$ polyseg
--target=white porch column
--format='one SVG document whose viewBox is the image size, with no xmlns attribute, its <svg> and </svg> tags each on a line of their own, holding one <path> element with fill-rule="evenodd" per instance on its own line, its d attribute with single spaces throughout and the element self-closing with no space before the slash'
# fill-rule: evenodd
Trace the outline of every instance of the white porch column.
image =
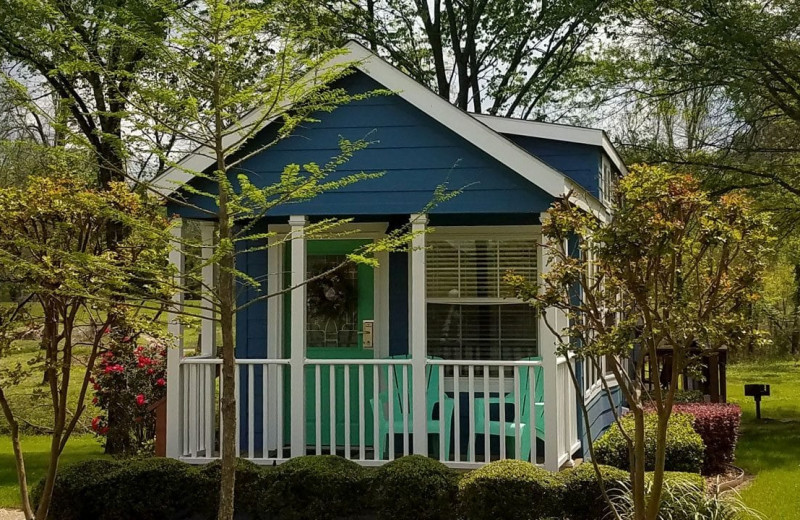
<svg viewBox="0 0 800 520">
<path fill-rule="evenodd" d="M 411 229 L 413 233 L 417 233 L 412 239 L 410 255 L 410 317 L 409 321 L 410 331 L 409 337 L 410 345 L 412 380 L 413 384 L 412 391 L 413 453 L 428 456 L 426 385 L 427 327 L 426 316 L 426 238 L 424 233 L 428 220 L 425 214 L 411 214 Z"/>
<path fill-rule="evenodd" d="M 291 427 L 291 457 L 305 455 L 305 395 L 304 364 L 306 353 L 306 287 L 304 283 L 306 278 L 306 240 L 304 236 L 304 228 L 307 222 L 305 216 L 291 216 L 289 220 L 292 235 L 290 243 L 291 251 L 291 281 L 292 289 L 290 295 L 291 336 L 290 349 L 291 389 L 291 411 L 290 415 Z"/>
<path fill-rule="evenodd" d="M 174 284 L 177 289 L 172 298 L 173 304 L 167 312 L 168 333 L 176 339 L 176 348 L 170 348 L 167 352 L 167 392 L 166 415 L 166 457 L 177 458 L 181 456 L 182 421 L 181 368 L 180 364 L 183 356 L 183 327 L 178 313 L 183 310 L 184 293 L 181 289 L 184 270 L 183 235 L 183 224 L 180 220 L 171 227 L 171 233 L 174 239 L 169 252 L 169 262 L 177 268 L 178 273 L 174 278 Z"/>
<path fill-rule="evenodd" d="M 216 323 L 214 320 L 214 313 L 210 303 L 206 301 L 201 300 L 201 339 L 200 352 L 202 356 L 207 357 L 216 355 Z M 206 262 L 212 257 L 214 248 L 214 239 L 215 223 L 210 221 L 203 221 L 199 223 L 201 235 L 201 257 L 202 261 Z M 202 269 L 201 276 L 203 284 L 203 292 L 210 293 L 210 288 L 214 287 L 214 277 L 215 265 L 205 265 Z M 211 299 L 209 295 L 207 298 Z"/>
<path fill-rule="evenodd" d="M 551 471 L 559 471 L 559 433 L 558 414 L 558 361 L 556 353 L 557 345 L 556 337 L 548 328 L 544 317 L 540 317 L 538 325 L 538 348 L 543 362 L 544 388 L 545 458 L 545 468 Z M 548 271 L 549 251 L 546 247 L 546 238 L 540 234 L 540 244 L 537 262 L 540 276 Z M 562 324 L 559 313 L 555 308 L 547 308 L 546 313 L 546 319 L 557 331 Z M 549 218 L 549 213 L 539 213 L 540 221 L 543 225 Z"/>
<path fill-rule="evenodd" d="M 283 357 L 284 352 L 282 340 L 283 336 L 283 296 L 278 294 L 283 288 L 282 251 L 281 238 L 277 235 L 268 237 L 267 262 L 268 270 L 267 295 L 279 295 L 267 299 L 267 358 L 274 359 Z M 278 385 L 277 372 L 285 370 L 282 365 L 273 367 L 264 367 L 265 375 L 268 375 L 268 384 L 267 393 L 263 398 L 266 405 L 266 411 L 269 425 L 276 425 L 272 427 L 265 427 L 265 439 L 269 450 L 278 449 L 278 429 L 283 429 L 283 424 L 278 420 L 282 416 L 279 412 L 279 407 L 282 406 L 278 398 Z M 267 231 L 273 232 L 274 230 L 271 225 Z M 279 453 L 279 458 L 283 456 Z"/>
</svg>

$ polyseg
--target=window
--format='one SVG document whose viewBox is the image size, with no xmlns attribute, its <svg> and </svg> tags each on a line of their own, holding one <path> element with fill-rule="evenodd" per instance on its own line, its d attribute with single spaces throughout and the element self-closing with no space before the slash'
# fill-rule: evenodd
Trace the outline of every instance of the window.
<svg viewBox="0 0 800 520">
<path fill-rule="evenodd" d="M 606 204 L 612 203 L 616 186 L 617 176 L 610 162 L 604 157 L 602 161 L 599 176 L 598 190 L 600 201 Z"/>
<path fill-rule="evenodd" d="M 428 354 L 446 359 L 513 360 L 537 355 L 537 320 L 534 310 L 527 304 L 513 297 L 511 290 L 502 280 L 509 269 L 534 281 L 537 276 L 537 239 L 501 238 L 447 238 L 438 236 L 431 239 L 426 260 Z"/>
</svg>

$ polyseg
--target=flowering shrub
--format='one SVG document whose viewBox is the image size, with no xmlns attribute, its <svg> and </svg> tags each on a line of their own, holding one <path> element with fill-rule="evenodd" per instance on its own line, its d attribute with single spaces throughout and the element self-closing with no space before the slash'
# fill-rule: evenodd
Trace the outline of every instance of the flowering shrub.
<svg viewBox="0 0 800 520">
<path fill-rule="evenodd" d="M 95 396 L 93 401 L 104 413 L 93 418 L 91 424 L 93 431 L 116 445 L 114 452 L 126 454 L 138 453 L 149 446 L 155 435 L 155 415 L 148 407 L 166 395 L 166 346 L 158 340 L 153 338 L 138 342 L 129 336 L 115 337 L 116 333 L 112 333 L 106 349 L 101 355 L 93 378 Z"/>
<path fill-rule="evenodd" d="M 691 403 L 687 404 L 675 404 L 674 412 L 683 413 L 692 416 L 694 429 L 702 438 L 705 445 L 705 452 L 703 468 L 703 473 L 707 475 L 723 472 L 727 464 L 733 463 L 741 417 L 741 410 L 739 405 L 715 403 Z"/>
</svg>

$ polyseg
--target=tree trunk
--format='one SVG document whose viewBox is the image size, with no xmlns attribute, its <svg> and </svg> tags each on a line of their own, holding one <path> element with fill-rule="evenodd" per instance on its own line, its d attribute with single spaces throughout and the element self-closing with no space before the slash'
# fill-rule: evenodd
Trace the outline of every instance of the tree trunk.
<svg viewBox="0 0 800 520">
<path fill-rule="evenodd" d="M 634 509 L 634 520 L 646 520 L 645 481 L 645 423 L 643 410 L 640 405 L 633 408 L 635 430 L 634 433 L 634 449 L 632 455 L 632 489 Z"/>
<path fill-rule="evenodd" d="M 19 437 L 19 427 L 18 422 L 13 414 L 2 388 L 0 388 L 0 406 L 1 407 L 9 427 L 17 475 L 23 514 L 26 520 L 32 520 L 34 517 L 31 505 L 28 491 L 26 470 Z"/>
<path fill-rule="evenodd" d="M 792 355 L 797 355 L 800 351 L 800 264 L 796 264 L 794 268 L 794 280 L 795 284 L 794 299 L 793 320 L 791 338 L 791 345 L 790 349 Z"/>
<path fill-rule="evenodd" d="M 221 112 L 219 88 L 215 88 L 214 105 L 216 109 L 215 129 L 216 133 L 215 144 L 217 172 L 217 184 L 219 188 L 218 208 L 219 244 L 226 251 L 219 261 L 219 314 L 222 337 L 222 382 L 221 419 L 223 431 L 221 442 L 221 470 L 220 497 L 218 515 L 218 520 L 233 520 L 234 515 L 236 451 L 236 406 L 234 324 L 235 286 L 235 255 L 233 242 L 232 221 L 229 205 L 227 174 L 222 137 L 225 129 Z"/>
</svg>

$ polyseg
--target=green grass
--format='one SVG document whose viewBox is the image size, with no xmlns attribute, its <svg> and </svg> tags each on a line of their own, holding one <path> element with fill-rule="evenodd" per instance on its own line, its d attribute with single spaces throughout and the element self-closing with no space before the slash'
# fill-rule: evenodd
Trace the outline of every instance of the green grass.
<svg viewBox="0 0 800 520">
<path fill-rule="evenodd" d="M 20 508 L 20 503 L 19 491 L 10 437 L 6 436 L 0 436 L 0 508 Z M 29 483 L 32 487 L 43 477 L 47 466 L 50 438 L 46 436 L 23 436 L 22 443 Z M 89 459 L 106 457 L 100 444 L 93 435 L 74 436 L 70 439 L 60 460 L 61 468 L 65 465 Z"/>
<path fill-rule="evenodd" d="M 761 512 L 767 519 L 800 520 L 800 367 L 791 362 L 769 362 L 731 365 L 728 370 L 728 400 L 741 405 L 743 411 L 741 435 L 736 453 L 736 464 L 755 477 L 751 485 L 742 491 L 742 498 L 751 507 Z M 756 420 L 754 399 L 743 395 L 744 383 L 765 383 L 771 385 L 771 396 L 762 399 L 762 421 Z"/>
</svg>

